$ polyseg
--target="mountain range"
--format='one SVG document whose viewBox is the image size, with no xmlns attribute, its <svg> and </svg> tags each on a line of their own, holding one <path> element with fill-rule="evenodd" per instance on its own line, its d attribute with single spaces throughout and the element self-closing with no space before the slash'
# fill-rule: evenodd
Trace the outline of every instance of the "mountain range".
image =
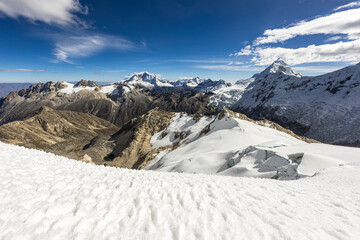
<svg viewBox="0 0 360 240">
<path fill-rule="evenodd" d="M 4 142 L 38 149 L 92 163 L 128 168 L 233 175 L 282 178 L 296 178 L 302 174 L 296 170 L 306 154 L 315 154 L 313 144 L 325 143 L 359 147 L 360 143 L 360 72 L 360 64 L 347 67 L 331 73 L 314 77 L 301 76 L 282 60 L 278 59 L 262 72 L 254 75 L 250 78 L 231 83 L 221 80 L 201 79 L 197 77 L 170 81 L 148 72 L 137 73 L 127 77 L 122 82 L 104 85 L 91 81 L 82 80 L 78 83 L 56 82 L 41 83 L 13 92 L 0 99 L 0 140 Z"/>
</svg>

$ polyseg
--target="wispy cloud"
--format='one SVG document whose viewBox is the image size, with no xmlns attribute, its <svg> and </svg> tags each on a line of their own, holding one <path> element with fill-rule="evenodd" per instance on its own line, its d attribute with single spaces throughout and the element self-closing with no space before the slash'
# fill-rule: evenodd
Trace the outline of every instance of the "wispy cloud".
<svg viewBox="0 0 360 240">
<path fill-rule="evenodd" d="M 82 69 L 86 67 L 81 66 L 77 66 L 74 68 L 77 68 Z"/>
<path fill-rule="evenodd" d="M 41 70 L 25 69 L 0 69 L 0 72 L 45 72 L 45 70 Z"/>
<path fill-rule="evenodd" d="M 340 41 L 340 42 L 332 44 L 314 45 L 310 45 L 306 47 L 293 49 L 289 48 L 276 47 L 272 47 L 264 48 L 258 47 L 253 50 L 253 54 L 254 56 L 252 60 L 255 64 L 260 65 L 266 65 L 270 64 L 275 60 L 273 59 L 282 58 L 289 64 L 293 65 L 305 63 L 318 62 L 355 62 L 360 61 L 360 55 L 359 57 L 360 47 L 360 40 L 354 40 L 356 41 L 344 42 Z"/>
<path fill-rule="evenodd" d="M 52 36 L 55 42 L 55 47 L 53 53 L 57 60 L 57 62 L 61 62 L 73 63 L 72 59 L 77 58 L 87 57 L 95 54 L 99 52 L 104 50 L 113 49 L 123 51 L 135 50 L 136 46 L 131 42 L 120 37 L 111 35 L 101 34 L 94 33 L 94 34 L 87 33 L 83 33 L 83 35 L 58 35 Z"/>
<path fill-rule="evenodd" d="M 44 22 L 48 24 L 54 24 L 63 26 L 74 25 L 86 25 L 86 23 L 78 17 L 77 18 L 76 13 L 84 14 L 88 14 L 88 8 L 80 4 L 79 0 L 30 0 L 0 0 L 0 12 L 9 17 L 14 18 L 24 17 L 25 18 L 35 22 L 38 21 Z"/>
<path fill-rule="evenodd" d="M 136 44 L 119 36 L 110 35 L 97 32 L 93 29 L 89 31 L 90 24 L 78 16 L 88 14 L 88 7 L 80 3 L 80 0 L 0 0 L 0 15 L 15 18 L 23 17 L 33 22 L 42 22 L 56 26 L 57 34 L 41 33 L 40 37 L 44 38 L 53 42 L 54 46 L 52 53 L 56 58 L 53 62 L 59 63 L 60 62 L 74 63 L 74 59 L 88 57 L 102 51 L 111 49 L 121 51 L 127 51 L 137 49 L 146 48 L 146 41 Z"/>
<path fill-rule="evenodd" d="M 294 65 L 303 63 L 320 62 L 355 62 L 360 61 L 360 55 L 358 54 L 360 50 L 360 8 L 355 8 L 336 12 L 326 16 L 320 16 L 310 20 L 301 21 L 287 27 L 275 29 L 269 29 L 264 32 L 263 36 L 258 37 L 251 46 L 249 45 L 232 55 L 235 56 L 252 56 L 251 61 L 257 65 L 266 65 L 270 64 L 277 58 L 282 58 L 290 64 Z M 275 44 L 289 40 L 298 36 L 314 35 L 317 34 L 322 34 L 326 36 L 330 35 L 325 42 L 336 42 L 331 44 L 311 44 L 307 46 L 299 48 L 273 47 Z M 339 7 L 337 10 L 348 8 L 350 4 Z M 356 7 L 358 2 L 354 2 L 350 7 Z"/>
<path fill-rule="evenodd" d="M 299 36 L 319 34 L 341 34 L 345 35 L 348 39 L 352 40 L 360 38 L 360 31 L 359 27 L 360 23 L 360 8 L 358 9 L 352 9 L 344 11 L 334 13 L 327 16 L 323 16 L 307 21 L 302 21 L 288 27 L 276 29 L 269 29 L 265 31 L 263 35 L 255 40 L 254 45 L 260 45 L 265 44 L 282 42 Z"/>
<path fill-rule="evenodd" d="M 352 2 L 348 4 L 340 6 L 334 9 L 334 11 L 338 11 L 344 9 L 356 7 L 360 6 L 360 1 L 355 1 L 357 2 Z"/>
<path fill-rule="evenodd" d="M 325 40 L 325 42 L 329 42 L 336 41 L 342 39 L 342 37 L 340 36 L 333 36 L 335 37 L 331 37 Z"/>
</svg>

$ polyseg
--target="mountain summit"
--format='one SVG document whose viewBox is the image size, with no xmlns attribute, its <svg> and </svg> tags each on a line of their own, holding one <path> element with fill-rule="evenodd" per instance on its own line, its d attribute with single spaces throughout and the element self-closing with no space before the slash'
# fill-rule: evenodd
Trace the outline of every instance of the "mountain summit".
<svg viewBox="0 0 360 240">
<path fill-rule="evenodd" d="M 164 87 L 173 87 L 173 85 L 166 80 L 161 78 L 159 75 L 154 74 L 146 72 L 140 72 L 126 78 L 125 79 L 124 83 L 128 84 L 129 85 L 141 87 L 145 88 Z"/>
<path fill-rule="evenodd" d="M 267 68 L 262 72 L 261 71 L 260 75 L 273 74 L 280 73 L 291 76 L 299 77 L 303 76 L 301 74 L 293 70 L 283 59 L 279 58 L 275 61 Z"/>
</svg>

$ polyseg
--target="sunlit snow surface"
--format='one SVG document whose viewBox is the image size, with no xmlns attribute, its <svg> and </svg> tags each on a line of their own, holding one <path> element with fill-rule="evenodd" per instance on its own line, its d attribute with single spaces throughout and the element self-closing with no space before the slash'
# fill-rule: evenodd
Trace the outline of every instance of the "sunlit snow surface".
<svg viewBox="0 0 360 240">
<path fill-rule="evenodd" d="M 269 127 L 257 124 L 253 122 L 232 117 L 228 114 L 220 119 L 216 116 L 206 116 L 196 119 L 184 113 L 177 113 L 168 127 L 154 135 L 151 139 L 152 148 L 158 148 L 170 145 L 180 141 L 179 147 L 171 151 L 166 150 L 159 155 L 144 168 L 148 169 L 169 172 L 178 172 L 212 174 L 246 177 L 277 178 L 284 180 L 296 179 L 302 176 L 311 176 L 321 169 L 359 161 L 360 149 L 316 143 L 306 143 L 288 134 Z M 278 174 L 278 170 L 284 174 Z M 295 156 L 300 156 L 297 160 Z"/>
<path fill-rule="evenodd" d="M 360 234 L 360 165 L 356 163 L 325 169 L 313 177 L 292 181 L 280 181 L 265 179 L 231 177 L 130 170 L 91 165 L 46 153 L 0 143 L 0 239 L 229 239 L 357 239 Z"/>
</svg>

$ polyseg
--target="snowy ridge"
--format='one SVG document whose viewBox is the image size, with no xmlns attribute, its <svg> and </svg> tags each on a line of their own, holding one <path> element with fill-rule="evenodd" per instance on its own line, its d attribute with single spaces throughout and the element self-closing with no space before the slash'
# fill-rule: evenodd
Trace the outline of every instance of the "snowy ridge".
<svg viewBox="0 0 360 240">
<path fill-rule="evenodd" d="M 298 78 L 302 77 L 301 74 L 293 70 L 285 61 L 280 58 L 279 58 L 271 64 L 271 65 L 258 75 L 256 76 L 264 76 L 268 74 L 282 74 L 290 76 L 298 77 Z"/>
<path fill-rule="evenodd" d="M 83 90 L 94 91 L 95 91 L 97 87 L 81 86 L 76 86 L 76 84 L 72 84 L 67 82 L 62 82 L 67 86 L 64 88 L 59 90 L 58 92 L 60 93 L 71 94 L 79 92 Z M 111 84 L 110 85 L 100 86 L 99 87 L 99 92 L 106 94 L 114 95 L 118 94 L 117 85 Z"/>
<path fill-rule="evenodd" d="M 183 87 L 194 88 L 204 81 L 204 79 L 200 79 L 199 77 L 194 77 L 196 78 L 184 78 L 174 81 L 176 82 L 171 83 L 175 86 Z"/>
<path fill-rule="evenodd" d="M 238 111 L 244 112 L 258 112 L 267 110 L 274 116 L 282 117 L 310 128 L 305 135 L 323 142 L 332 143 L 338 143 L 345 142 L 352 143 L 360 140 L 360 129 L 357 127 L 360 123 L 360 66 L 356 65 L 341 69 L 337 71 L 316 77 L 297 77 L 284 75 L 275 77 L 271 75 L 264 77 L 258 76 L 254 82 L 248 86 L 248 89 L 243 93 L 241 98 L 232 108 Z"/>
<path fill-rule="evenodd" d="M 212 91 L 215 94 L 210 97 L 210 101 L 209 104 L 214 106 L 219 110 L 223 109 L 224 107 L 229 108 L 230 108 L 240 100 L 247 87 L 256 79 L 252 78 L 248 78 L 250 79 L 240 80 L 230 85 L 227 85 Z"/>
<path fill-rule="evenodd" d="M 82 90 L 85 90 L 94 91 L 96 87 L 91 87 L 85 86 L 87 87 L 78 86 L 80 87 L 75 87 L 75 84 L 67 83 L 69 82 L 64 82 L 65 86 L 66 85 L 68 86 L 64 88 L 59 90 L 58 92 L 67 94 L 71 94 L 76 93 Z"/>
<path fill-rule="evenodd" d="M 360 230 L 357 224 L 360 220 L 359 210 L 360 194 L 360 167 L 358 163 L 324 170 L 314 177 L 293 181 L 283 182 L 266 179 L 242 178 L 130 170 L 91 165 L 35 150 L 0 143 L 0 239 L 166 239 L 352 239 L 356 239 L 360 234 Z"/>
<path fill-rule="evenodd" d="M 125 77 L 124 83 L 131 86 L 135 86 L 143 88 L 148 88 L 150 89 L 156 87 L 173 87 L 173 85 L 167 80 L 165 80 L 161 78 L 157 75 L 146 72 L 140 72 L 126 78 Z"/>
<path fill-rule="evenodd" d="M 145 168 L 158 171 L 196 173 L 267 178 L 275 178 L 285 180 L 296 179 L 303 176 L 311 176 L 320 170 L 327 167 L 338 166 L 347 162 L 356 162 L 359 158 L 354 153 L 360 154 L 360 149 L 334 146 L 315 143 L 307 143 L 286 133 L 270 127 L 271 122 L 252 122 L 238 114 L 227 110 L 222 112 L 218 116 L 206 117 L 196 119 L 186 114 L 177 113 L 169 127 L 151 137 L 152 148 L 157 148 L 179 144 L 179 147 L 174 150 L 166 150 Z"/>
</svg>

